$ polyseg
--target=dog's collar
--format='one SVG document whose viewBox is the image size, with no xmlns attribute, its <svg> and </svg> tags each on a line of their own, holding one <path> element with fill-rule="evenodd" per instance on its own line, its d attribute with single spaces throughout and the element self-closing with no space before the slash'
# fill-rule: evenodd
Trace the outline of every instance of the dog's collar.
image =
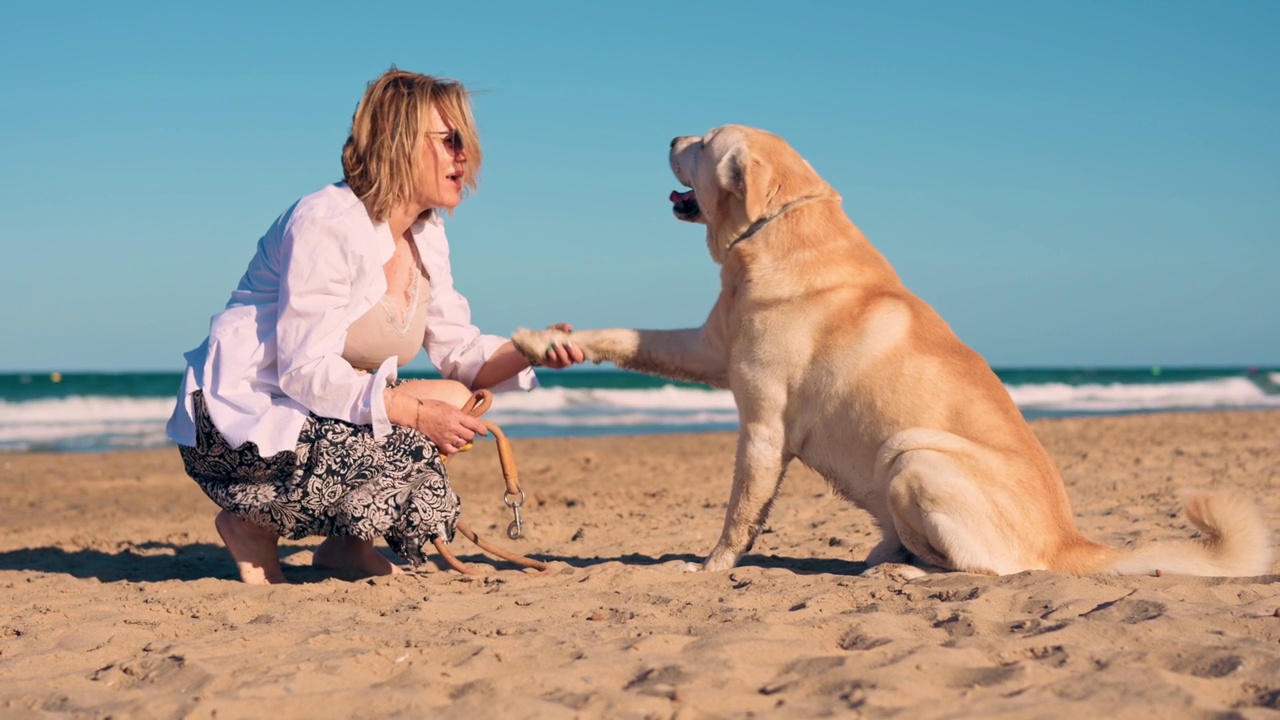
<svg viewBox="0 0 1280 720">
<path fill-rule="evenodd" d="M 751 224 L 745 232 L 727 244 L 725 249 L 726 253 L 737 244 L 751 237 L 765 226 L 790 210 L 809 202 L 830 197 L 826 194 L 820 195 L 809 195 L 790 202 L 785 205 L 774 214 L 764 218 L 759 219 Z"/>
</svg>

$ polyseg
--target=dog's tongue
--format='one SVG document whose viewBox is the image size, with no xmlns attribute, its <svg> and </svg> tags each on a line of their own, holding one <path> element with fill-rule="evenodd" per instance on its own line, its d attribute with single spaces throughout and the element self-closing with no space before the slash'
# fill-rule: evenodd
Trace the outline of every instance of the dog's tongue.
<svg viewBox="0 0 1280 720">
<path fill-rule="evenodd" d="M 673 190 L 670 195 L 669 198 L 672 203 L 679 203 L 693 199 L 694 193 L 692 190 L 683 192 Z"/>
</svg>

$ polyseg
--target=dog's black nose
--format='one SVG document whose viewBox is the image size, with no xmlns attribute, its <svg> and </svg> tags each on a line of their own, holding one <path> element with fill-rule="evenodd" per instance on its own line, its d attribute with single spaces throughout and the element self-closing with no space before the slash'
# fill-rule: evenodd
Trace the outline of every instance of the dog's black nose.
<svg viewBox="0 0 1280 720">
<path fill-rule="evenodd" d="M 679 139 L 679 137 L 676 137 L 671 140 L 670 145 L 669 147 L 674 148 L 675 145 Z"/>
</svg>

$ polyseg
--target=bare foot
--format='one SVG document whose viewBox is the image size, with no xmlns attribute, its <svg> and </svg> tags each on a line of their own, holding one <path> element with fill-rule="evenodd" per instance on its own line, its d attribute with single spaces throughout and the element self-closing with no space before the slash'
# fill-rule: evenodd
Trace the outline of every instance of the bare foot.
<svg viewBox="0 0 1280 720">
<path fill-rule="evenodd" d="M 261 585 L 287 583 L 279 561 L 278 547 L 279 535 L 236 517 L 224 510 L 215 518 L 215 526 L 234 560 L 241 578 L 246 584 Z"/>
<path fill-rule="evenodd" d="M 373 541 L 350 536 L 329 536 L 321 544 L 314 553 L 312 565 L 361 577 L 403 574 L 403 570 L 380 553 L 374 548 Z"/>
</svg>

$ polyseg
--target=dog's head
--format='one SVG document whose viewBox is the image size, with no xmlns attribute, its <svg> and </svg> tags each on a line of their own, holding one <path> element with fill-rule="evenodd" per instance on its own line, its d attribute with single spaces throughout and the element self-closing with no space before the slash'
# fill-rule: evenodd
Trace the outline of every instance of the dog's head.
<svg viewBox="0 0 1280 720">
<path fill-rule="evenodd" d="M 768 218 L 790 202 L 818 192 L 832 192 L 805 160 L 780 137 L 762 130 L 738 125 L 726 125 L 713 129 L 703 136 L 685 136 L 673 138 L 668 159 L 676 179 L 689 190 L 671 192 L 674 214 L 678 219 L 707 225 L 712 254 L 719 261 L 727 240 L 741 234 L 754 223 Z"/>
</svg>

